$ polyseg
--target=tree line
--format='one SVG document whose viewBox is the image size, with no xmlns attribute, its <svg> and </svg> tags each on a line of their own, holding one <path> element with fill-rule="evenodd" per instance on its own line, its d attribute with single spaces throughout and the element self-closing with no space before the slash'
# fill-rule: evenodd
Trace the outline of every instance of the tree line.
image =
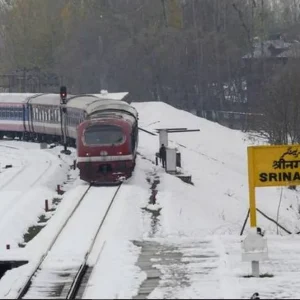
<svg viewBox="0 0 300 300">
<path fill-rule="evenodd" d="M 129 91 L 135 101 L 162 101 L 183 109 L 196 112 L 200 115 L 204 110 L 234 110 L 251 111 L 246 95 L 245 84 L 246 76 L 242 57 L 252 51 L 255 38 L 262 40 L 268 39 L 269 35 L 283 31 L 289 39 L 296 39 L 300 27 L 299 10 L 299 0 L 107 0 L 2 0 L 0 12 L 0 74 L 6 74 L 14 70 L 38 68 L 44 72 L 57 74 L 72 93 L 98 93 L 102 88 L 111 91 Z M 298 141 L 298 121 L 300 115 L 297 78 L 298 69 L 293 62 L 277 70 L 264 81 L 264 100 L 258 109 L 267 116 L 259 129 L 274 143 L 292 138 L 293 141 Z"/>
</svg>

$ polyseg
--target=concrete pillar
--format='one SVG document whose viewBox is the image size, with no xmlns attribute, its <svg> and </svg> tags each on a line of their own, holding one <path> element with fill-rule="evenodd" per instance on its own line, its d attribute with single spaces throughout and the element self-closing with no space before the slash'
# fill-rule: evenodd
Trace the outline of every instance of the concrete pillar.
<svg viewBox="0 0 300 300">
<path fill-rule="evenodd" d="M 164 144 L 166 148 L 168 145 L 168 134 L 167 130 L 160 130 L 159 133 L 159 149 L 163 143 Z"/>
</svg>

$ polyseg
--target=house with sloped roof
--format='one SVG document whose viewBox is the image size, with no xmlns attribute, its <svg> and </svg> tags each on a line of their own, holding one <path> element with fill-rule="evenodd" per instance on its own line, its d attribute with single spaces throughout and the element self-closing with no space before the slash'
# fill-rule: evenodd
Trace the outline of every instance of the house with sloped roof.
<svg viewBox="0 0 300 300">
<path fill-rule="evenodd" d="M 248 106 L 252 112 L 260 112 L 255 110 L 260 106 L 258 104 L 263 100 L 261 95 L 264 88 L 264 83 L 272 76 L 282 69 L 287 62 L 291 60 L 296 60 L 300 62 L 300 42 L 295 40 L 291 41 L 285 41 L 281 35 L 270 36 L 269 40 L 261 41 L 256 38 L 253 45 L 252 51 L 242 57 L 244 64 L 244 73 L 247 83 L 247 96 Z"/>
</svg>

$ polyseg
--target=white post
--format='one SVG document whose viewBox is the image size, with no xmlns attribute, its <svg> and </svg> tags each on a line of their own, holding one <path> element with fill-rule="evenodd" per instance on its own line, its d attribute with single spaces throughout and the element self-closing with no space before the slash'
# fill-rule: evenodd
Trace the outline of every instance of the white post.
<svg viewBox="0 0 300 300">
<path fill-rule="evenodd" d="M 252 266 L 252 276 L 254 277 L 258 277 L 260 276 L 259 265 L 259 261 L 253 261 L 251 262 Z"/>
<path fill-rule="evenodd" d="M 242 242 L 242 260 L 244 261 L 251 262 L 252 274 L 253 277 L 260 277 L 260 275 L 259 262 L 268 259 L 268 254 L 267 239 L 263 236 L 262 235 L 257 233 L 257 228 L 251 228 L 249 231 L 248 235 L 246 237 Z"/>
<path fill-rule="evenodd" d="M 163 144 L 164 144 L 166 148 L 168 145 L 168 134 L 167 130 L 160 130 L 159 133 L 159 149 L 162 145 Z"/>
</svg>

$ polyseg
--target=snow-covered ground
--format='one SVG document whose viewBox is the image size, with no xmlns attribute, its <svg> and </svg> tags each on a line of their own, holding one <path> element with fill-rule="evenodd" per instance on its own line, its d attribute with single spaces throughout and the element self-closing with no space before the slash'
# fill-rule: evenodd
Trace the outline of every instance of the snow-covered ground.
<svg viewBox="0 0 300 300">
<path fill-rule="evenodd" d="M 57 194 L 55 190 L 58 185 L 62 185 L 67 179 L 72 158 L 68 156 L 65 160 L 61 155 L 59 158 L 59 151 L 57 148 L 44 150 L 40 150 L 39 144 L 10 141 L 0 141 L 0 234 L 0 257 L 5 250 L 8 243 L 12 250 L 18 248 L 18 243 L 23 243 L 23 234 L 25 234 L 30 226 L 36 224 L 38 216 L 42 215 L 45 208 L 45 200 L 48 199 L 50 203 Z M 4 167 L 11 164 L 11 168 Z"/>
<path fill-rule="evenodd" d="M 158 137 L 139 131 L 139 154 L 134 175 L 125 183 L 122 198 L 107 225 L 109 229 L 99 236 L 98 243 L 99 255 L 92 256 L 89 262 L 95 266 L 83 298 L 132 298 L 138 295 L 141 286 L 146 278 L 146 274 L 138 265 L 139 255 L 143 255 L 144 248 L 139 243 L 144 242 L 152 249 L 158 248 L 151 261 L 152 267 L 162 275 L 147 298 L 250 298 L 254 292 L 259 292 L 262 298 L 299 298 L 300 279 L 299 236 L 295 234 L 289 236 L 263 216 L 258 215 L 258 225 L 266 230 L 270 260 L 261 263 L 261 272 L 274 277 L 246 278 L 251 272 L 250 263 L 242 262 L 240 233 L 248 208 L 247 146 L 254 143 L 246 134 L 236 130 L 232 130 L 159 102 L 133 104 L 139 111 L 140 127 L 153 132 L 158 128 L 173 127 L 184 127 L 201 130 L 197 132 L 169 134 L 169 145 L 178 148 L 181 153 L 183 171 L 192 177 L 193 185 L 186 184 L 176 177 L 166 174 L 161 167 L 155 165 L 155 154 L 158 150 Z M 38 259 L 58 228 L 76 203 L 77 190 L 85 187 L 78 179 L 72 188 L 64 195 L 64 199 L 47 225 L 24 249 L 17 249 L 17 244 L 28 227 L 36 222 L 39 215 L 43 213 L 45 198 L 55 197 L 55 186 L 66 178 L 73 157 L 58 157 L 59 148 L 40 150 L 38 144 L 2 141 L 0 145 L 0 221 L 0 234 L 6 238 L 0 240 L 0 254 L 3 258 L 13 255 Z M 257 207 L 293 233 L 300 232 L 299 193 L 285 188 L 257 188 Z M 0 282 L 0 297 L 9 298 L 11 285 L 28 269 L 28 265 L 7 272 Z M 153 181 L 157 184 L 156 205 L 148 205 Z M 13 250 L 5 250 L 6 243 L 11 243 Z M 1 169 L 6 164 L 13 164 L 13 168 Z M 170 261 L 165 258 L 166 253 L 171 253 Z M 85 220 L 78 219 L 84 228 Z M 75 232 L 73 238 L 82 239 Z M 247 222 L 246 231 L 250 228 Z"/>
</svg>

